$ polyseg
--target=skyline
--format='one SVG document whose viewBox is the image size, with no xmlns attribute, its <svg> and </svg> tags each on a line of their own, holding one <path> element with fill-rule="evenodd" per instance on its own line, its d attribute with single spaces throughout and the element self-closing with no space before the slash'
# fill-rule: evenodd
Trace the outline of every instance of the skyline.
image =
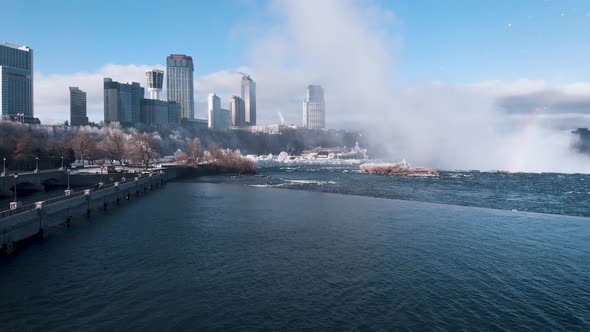
<svg viewBox="0 0 590 332">
<path fill-rule="evenodd" d="M 224 100 L 240 91 L 229 84 L 231 73 L 244 70 L 255 77 L 260 86 L 261 123 L 277 122 L 280 111 L 290 123 L 299 123 L 297 104 L 304 98 L 303 88 L 309 84 L 320 84 L 332 91 L 329 84 L 323 80 L 296 78 L 277 87 L 274 78 L 260 77 L 257 72 L 263 71 L 255 49 L 261 46 L 270 51 L 271 62 L 275 62 L 287 72 L 300 70 L 299 66 L 290 66 L 296 59 L 284 59 L 285 46 L 273 34 L 293 24 L 296 19 L 287 9 L 302 9 L 308 2 L 293 3 L 282 1 L 248 1 L 240 0 L 217 4 L 197 5 L 185 3 L 187 9 L 171 27 L 164 16 L 154 23 L 146 21 L 152 16 L 142 14 L 163 8 L 166 4 L 154 2 L 147 6 L 107 14 L 115 21 L 126 19 L 140 32 L 133 40 L 110 37 L 108 32 L 118 25 L 105 26 L 99 18 L 107 6 L 97 4 L 84 8 L 36 3 L 32 12 L 26 3 L 8 3 L 7 8 L 12 14 L 0 23 L 3 31 L 9 31 L 4 41 L 29 46 L 36 50 L 35 71 L 36 105 L 40 105 L 38 115 L 45 122 L 65 121 L 58 110 L 66 104 L 67 87 L 75 84 L 88 92 L 90 120 L 100 120 L 100 94 L 102 77 L 110 77 L 122 82 L 143 81 L 140 72 L 154 68 L 165 69 L 165 56 L 172 53 L 183 53 L 195 57 L 195 118 L 205 118 L 207 114 L 207 94 L 217 92 Z M 391 80 L 402 87 L 420 88 L 424 85 L 470 86 L 496 82 L 500 90 L 564 90 L 571 83 L 588 82 L 590 68 L 589 61 L 584 55 L 590 52 L 589 47 L 583 40 L 583 31 L 590 29 L 590 5 L 581 1 L 570 1 L 564 4 L 553 1 L 524 1 L 515 6 L 508 1 L 477 4 L 457 0 L 448 5 L 425 0 L 417 4 L 406 1 L 329 1 L 321 1 L 315 10 L 324 11 L 328 8 L 359 25 L 358 17 L 374 19 L 369 25 L 356 27 L 368 32 L 386 47 Z M 71 31 L 60 22 L 60 18 L 73 18 L 78 29 Z M 332 124 L 347 127 L 356 121 L 345 118 Z M 49 17 L 53 18 L 45 30 L 33 29 Z M 22 24 L 23 15 L 30 15 L 35 25 Z M 223 15 L 230 24 L 220 24 L 215 15 Z M 268 84 L 279 92 L 263 92 L 263 86 Z M 192 12 L 200 19 L 182 21 Z M 47 88 L 61 86 L 65 89 L 46 92 Z M 297 44 L 297 37 L 286 35 L 286 39 Z M 425 5 L 438 15 L 420 10 Z M 91 79 L 102 75 L 91 88 Z M 459 16 L 462 22 L 449 23 Z M 590 95 L 589 88 L 584 86 L 584 94 Z M 289 101 L 277 102 L 281 97 Z M 190 31 L 177 34 L 172 31 Z M 560 58 L 559 53 L 568 55 Z"/>
</svg>

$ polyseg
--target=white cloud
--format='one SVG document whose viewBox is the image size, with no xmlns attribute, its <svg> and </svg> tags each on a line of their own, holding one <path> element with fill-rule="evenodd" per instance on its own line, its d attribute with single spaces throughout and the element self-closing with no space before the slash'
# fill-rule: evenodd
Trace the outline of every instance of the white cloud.
<svg viewBox="0 0 590 332">
<path fill-rule="evenodd" d="M 139 82 L 145 87 L 145 71 L 154 68 L 163 69 L 162 65 L 120 65 L 108 64 L 93 72 L 79 72 L 71 74 L 47 75 L 40 73 L 35 73 L 35 84 L 34 88 L 35 98 L 35 116 L 40 118 L 45 123 L 62 122 L 69 119 L 69 86 L 77 86 L 87 93 L 87 107 L 89 119 L 96 122 L 103 120 L 104 113 L 103 86 L 103 78 L 109 77 L 116 81 L 125 82 Z"/>
</svg>

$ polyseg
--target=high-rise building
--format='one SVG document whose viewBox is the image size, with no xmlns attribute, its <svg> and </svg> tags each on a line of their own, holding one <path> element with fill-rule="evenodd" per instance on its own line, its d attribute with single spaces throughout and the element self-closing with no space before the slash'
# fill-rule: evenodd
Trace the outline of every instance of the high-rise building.
<svg viewBox="0 0 590 332">
<path fill-rule="evenodd" d="M 163 86 L 164 74 L 163 70 L 154 69 L 146 71 L 147 85 L 148 89 L 150 92 L 150 98 L 157 100 L 159 99 L 159 94 L 162 90 Z"/>
<path fill-rule="evenodd" d="M 116 122 L 123 124 L 134 124 L 140 121 L 142 100 L 144 96 L 144 89 L 139 83 L 135 82 L 131 84 L 120 83 L 112 80 L 111 78 L 104 78 L 104 119 L 105 123 Z"/>
<path fill-rule="evenodd" d="M 323 88 L 319 85 L 308 85 L 307 90 L 306 97 L 303 103 L 303 126 L 309 129 L 325 129 L 325 111 L 324 92 Z"/>
<path fill-rule="evenodd" d="M 175 101 L 181 105 L 181 118 L 194 119 L 194 100 L 193 77 L 194 70 L 192 57 L 190 56 L 178 54 L 172 54 L 167 57 L 167 91 L 168 101 Z"/>
<path fill-rule="evenodd" d="M 87 108 L 87 97 L 86 92 L 82 91 L 77 87 L 69 87 L 70 95 L 70 125 L 75 126 L 88 125 Z"/>
<path fill-rule="evenodd" d="M 222 107 L 216 115 L 216 121 L 215 119 L 216 127 L 216 128 L 221 129 L 227 129 L 231 128 L 231 113 L 228 109 L 224 109 Z"/>
<path fill-rule="evenodd" d="M 231 96 L 229 100 L 229 111 L 231 114 L 231 125 L 234 127 L 242 127 L 247 125 L 245 119 L 245 105 L 243 99 L 237 96 Z"/>
<path fill-rule="evenodd" d="M 208 127 L 210 128 L 214 128 L 216 124 L 215 117 L 216 113 L 221 109 L 221 102 L 219 97 L 214 93 L 210 93 L 208 97 Z"/>
<path fill-rule="evenodd" d="M 245 106 L 245 119 L 246 125 L 255 126 L 256 124 L 256 84 L 249 75 L 243 75 L 241 82 L 241 97 L 244 102 Z"/>
<path fill-rule="evenodd" d="M 33 118 L 34 114 L 33 95 L 33 50 L 28 47 L 5 43 L 0 46 L 0 107 L 3 116 L 8 117 L 18 115 L 24 118 Z"/>
<path fill-rule="evenodd" d="M 231 118 L 230 111 L 226 109 L 222 109 L 220 99 L 215 93 L 210 93 L 208 99 L 208 127 L 216 129 L 227 129 L 231 127 Z"/>
<path fill-rule="evenodd" d="M 141 107 L 140 120 L 144 124 L 152 126 L 173 125 L 180 125 L 181 121 L 180 116 L 180 104 L 175 102 L 171 102 L 154 99 L 143 99 Z"/>
</svg>

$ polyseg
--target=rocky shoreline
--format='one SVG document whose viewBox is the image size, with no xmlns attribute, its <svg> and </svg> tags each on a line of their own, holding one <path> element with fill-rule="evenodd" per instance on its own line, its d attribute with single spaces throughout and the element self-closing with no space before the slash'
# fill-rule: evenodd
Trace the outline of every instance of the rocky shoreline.
<svg viewBox="0 0 590 332">
<path fill-rule="evenodd" d="M 361 171 L 372 174 L 378 174 L 398 176 L 415 177 L 434 177 L 439 176 L 438 171 L 434 169 L 422 167 L 412 167 L 405 160 L 398 163 L 366 163 L 361 165 L 360 168 Z"/>
</svg>

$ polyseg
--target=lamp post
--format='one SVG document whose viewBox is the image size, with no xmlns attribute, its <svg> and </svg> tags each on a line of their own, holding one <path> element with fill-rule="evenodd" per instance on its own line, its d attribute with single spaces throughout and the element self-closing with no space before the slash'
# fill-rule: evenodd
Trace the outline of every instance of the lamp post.
<svg viewBox="0 0 590 332">
<path fill-rule="evenodd" d="M 17 183 L 18 173 L 15 173 L 14 176 L 14 202 L 17 202 Z"/>
<path fill-rule="evenodd" d="M 3 171 L 2 176 L 6 176 L 6 157 L 3 157 Z"/>
<path fill-rule="evenodd" d="M 36 161 L 36 166 L 35 173 L 38 173 L 39 171 L 38 164 L 39 158 L 37 157 L 35 157 Z"/>
<path fill-rule="evenodd" d="M 64 158 L 65 157 L 61 156 L 61 168 L 62 172 L 64 168 Z"/>
<path fill-rule="evenodd" d="M 67 187 L 68 185 L 67 189 L 70 190 L 70 169 L 68 169 L 67 172 Z"/>
</svg>

